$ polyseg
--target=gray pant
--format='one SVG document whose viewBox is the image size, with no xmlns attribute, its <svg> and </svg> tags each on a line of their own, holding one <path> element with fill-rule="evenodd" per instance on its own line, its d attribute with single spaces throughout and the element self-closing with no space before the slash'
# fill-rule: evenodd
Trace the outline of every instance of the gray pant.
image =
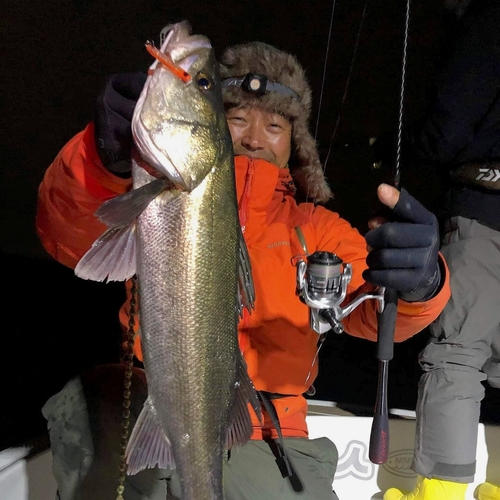
<svg viewBox="0 0 500 500">
<path fill-rule="evenodd" d="M 124 367 L 117 365 L 107 365 L 95 368 L 70 381 L 61 391 L 49 399 L 42 410 L 48 423 L 53 459 L 53 473 L 57 481 L 59 500 L 116 500 L 120 459 L 120 442 Z M 338 457 L 335 445 L 326 438 L 312 440 L 301 438 L 286 438 L 285 443 L 295 472 L 291 479 L 283 479 L 269 445 L 262 441 L 250 441 L 244 446 L 234 450 L 224 468 L 225 500 L 333 500 L 337 498 L 332 491 L 332 484 Z M 180 484 L 176 471 L 149 469 L 132 476 L 126 476 L 124 500 L 160 500 L 180 498 Z M 139 414 L 147 394 L 147 389 L 144 371 L 136 368 L 132 378 L 131 427 Z"/>
<path fill-rule="evenodd" d="M 431 326 L 431 340 L 420 356 L 420 363 L 424 373 L 420 381 L 417 408 L 417 430 L 413 467 L 416 472 L 428 478 L 434 477 L 463 483 L 472 482 L 474 478 L 478 427 L 481 401 L 484 397 L 483 381 L 487 379 L 493 387 L 500 387 L 500 233 L 473 220 L 457 217 L 449 221 L 449 226 L 442 249 L 450 270 L 452 296 L 441 315 Z"/>
</svg>

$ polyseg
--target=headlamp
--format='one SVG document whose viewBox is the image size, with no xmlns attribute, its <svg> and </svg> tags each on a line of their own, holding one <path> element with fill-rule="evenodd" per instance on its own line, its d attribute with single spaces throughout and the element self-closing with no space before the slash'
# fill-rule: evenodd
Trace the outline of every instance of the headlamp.
<svg viewBox="0 0 500 500">
<path fill-rule="evenodd" d="M 277 82 L 269 81 L 269 79 L 264 75 L 256 73 L 248 73 L 243 77 L 225 78 L 221 83 L 223 88 L 227 88 L 231 86 L 240 86 L 245 91 L 259 97 L 263 95 L 267 92 L 275 92 L 284 96 L 290 96 L 299 101 L 300 101 L 299 95 L 291 88 Z"/>
<path fill-rule="evenodd" d="M 267 87 L 268 79 L 265 75 L 253 73 L 248 73 L 242 81 L 241 86 L 245 91 L 253 94 L 258 97 L 262 96 L 266 91 Z"/>
</svg>

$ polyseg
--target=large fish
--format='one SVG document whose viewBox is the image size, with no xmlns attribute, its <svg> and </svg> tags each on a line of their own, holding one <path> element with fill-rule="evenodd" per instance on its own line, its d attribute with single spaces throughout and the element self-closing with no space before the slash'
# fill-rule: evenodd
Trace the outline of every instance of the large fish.
<svg viewBox="0 0 500 500">
<path fill-rule="evenodd" d="M 149 395 L 129 441 L 127 452 L 130 474 L 147 467 L 176 467 L 180 476 L 183 500 L 214 500 L 223 498 L 222 470 L 224 449 L 246 441 L 252 433 L 248 402 L 258 411 L 259 401 L 247 374 L 237 341 L 237 324 L 242 305 L 253 306 L 253 290 L 248 259 L 238 219 L 231 140 L 225 118 L 218 69 L 210 43 L 204 36 L 191 35 L 190 25 L 184 22 L 173 26 L 159 51 L 150 45 L 148 49 L 156 58 L 134 112 L 132 129 L 137 151 L 132 161 L 133 190 L 105 203 L 96 214 L 110 228 L 78 263 L 75 274 L 87 280 L 122 280 L 138 274 L 141 338 Z"/>
</svg>

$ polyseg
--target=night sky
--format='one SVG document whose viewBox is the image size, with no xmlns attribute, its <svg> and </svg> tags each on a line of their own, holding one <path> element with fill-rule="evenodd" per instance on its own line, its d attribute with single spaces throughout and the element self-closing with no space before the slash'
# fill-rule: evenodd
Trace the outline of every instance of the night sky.
<svg viewBox="0 0 500 500">
<path fill-rule="evenodd" d="M 92 118 L 94 100 L 108 74 L 115 72 L 145 70 L 152 61 L 144 46 L 145 39 L 157 39 L 162 26 L 185 18 L 190 21 L 195 32 L 203 33 L 211 39 L 217 54 L 230 44 L 260 39 L 295 54 L 305 67 L 314 95 L 311 129 L 315 130 L 332 7 L 331 1 L 302 2 L 255 0 L 209 2 L 188 0 L 178 1 L 157 1 L 34 0 L 26 2 L 3 2 L 1 27 L 2 45 L 2 113 L 0 117 L 1 199 L 2 220 L 0 238 L 3 252 L 38 258 L 46 258 L 33 231 L 37 187 L 46 169 L 64 143 Z M 332 207 L 364 231 L 367 214 L 366 197 L 377 181 L 376 175 L 370 178 L 370 162 L 367 139 L 396 126 L 398 107 L 405 5 L 405 0 L 368 0 L 366 12 L 345 104 L 326 171 L 337 198 Z M 336 5 L 317 137 L 324 158 L 336 123 L 364 7 L 365 0 L 337 0 Z M 413 0 L 408 69 L 406 116 L 411 118 L 420 112 L 439 59 L 440 38 L 446 22 L 440 0 Z M 350 206 L 348 198 L 357 202 Z"/>
<path fill-rule="evenodd" d="M 332 7 L 331 1 L 295 2 L 288 0 L 198 1 L 58 0 L 15 2 L 2 1 L 0 28 L 2 55 L 0 149 L 1 170 L 0 227 L 4 306 L 3 341 L 1 370 L 2 400 L 10 411 L 0 413 L 0 449 L 42 435 L 45 425 L 39 410 L 45 400 L 81 369 L 101 362 L 118 360 L 119 350 L 117 311 L 123 297 L 121 286 L 90 283 L 75 278 L 72 272 L 47 257 L 34 232 L 37 188 L 45 171 L 62 146 L 91 119 L 95 99 L 108 73 L 143 70 L 152 62 L 143 45 L 147 39 L 156 39 L 163 25 L 184 19 L 190 20 L 194 31 L 209 36 L 218 55 L 227 45 L 260 39 L 296 55 L 306 70 L 314 95 L 311 129 L 315 130 Z M 371 169 L 372 159 L 368 143 L 369 138 L 397 127 L 405 0 L 368 0 L 367 7 L 351 78 L 326 173 L 337 198 L 328 205 L 364 232 L 367 220 L 375 206 L 374 194 L 381 174 Z M 413 0 L 407 75 L 406 120 L 416 119 L 425 107 L 428 92 L 439 65 L 441 48 L 446 46 L 448 20 L 440 0 Z M 345 336 L 331 336 L 322 351 L 322 374 L 318 382 L 318 397 L 370 406 L 375 396 L 376 368 L 372 344 Z M 363 11 L 365 0 L 336 0 L 335 10 L 317 139 L 324 160 L 337 121 Z M 396 348 L 390 396 L 395 406 L 413 407 L 419 370 L 415 357 L 426 339 L 423 334 Z M 427 189 L 421 177 L 410 181 L 403 171 L 403 185 L 425 197 Z"/>
</svg>

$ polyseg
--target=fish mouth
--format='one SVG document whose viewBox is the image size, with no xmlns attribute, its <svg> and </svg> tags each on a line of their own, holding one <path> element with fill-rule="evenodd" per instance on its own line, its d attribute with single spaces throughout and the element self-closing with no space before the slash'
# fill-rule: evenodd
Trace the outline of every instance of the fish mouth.
<svg viewBox="0 0 500 500">
<path fill-rule="evenodd" d="M 174 64 L 189 74 L 192 64 L 197 60 L 200 50 L 209 50 L 213 47 L 210 42 L 205 36 L 197 34 L 193 35 L 191 25 L 186 20 L 175 24 L 170 25 L 165 28 L 167 35 L 161 47 L 161 52 L 170 56 Z"/>
<path fill-rule="evenodd" d="M 142 119 L 142 106 L 147 97 L 150 86 L 166 89 L 169 84 L 177 89 L 177 98 L 185 87 L 189 87 L 192 79 L 205 65 L 212 49 L 211 43 L 205 36 L 197 34 L 192 35 L 190 23 L 184 21 L 168 26 L 161 31 L 167 34 L 159 50 L 147 42 L 146 47 L 155 58 L 155 62 L 150 66 L 148 80 L 138 101 L 132 122 L 132 131 L 136 145 L 143 159 L 159 172 L 167 177 L 177 186 L 183 190 L 191 191 L 197 183 L 190 175 L 182 165 L 176 165 L 178 154 L 174 152 L 170 155 L 169 146 L 162 144 L 162 131 L 156 127 L 145 126 Z M 201 123 L 184 120 L 182 112 L 176 112 L 170 119 L 165 115 L 161 116 L 164 124 L 179 126 L 177 135 L 181 138 L 189 138 L 192 134 L 187 133 L 194 127 L 199 127 Z M 160 105 L 164 110 L 167 106 L 167 102 L 162 95 Z M 159 84 L 165 76 L 165 82 Z"/>
</svg>

